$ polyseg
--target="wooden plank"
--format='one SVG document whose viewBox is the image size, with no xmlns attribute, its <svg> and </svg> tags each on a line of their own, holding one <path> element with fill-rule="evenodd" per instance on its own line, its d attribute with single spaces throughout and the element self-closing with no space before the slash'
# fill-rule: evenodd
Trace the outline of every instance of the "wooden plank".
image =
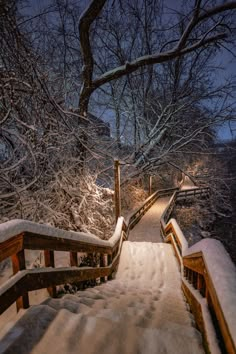
<svg viewBox="0 0 236 354">
<path fill-rule="evenodd" d="M 44 250 L 44 253 L 45 267 L 55 267 L 54 252 L 55 251 Z M 50 296 L 54 298 L 55 298 L 57 294 L 56 291 L 56 287 L 54 286 L 49 286 L 47 289 Z"/>
<path fill-rule="evenodd" d="M 15 274 L 19 271 L 25 269 L 25 259 L 24 250 L 21 250 L 21 251 L 16 254 L 15 254 L 11 257 L 12 263 L 13 274 Z"/>
<path fill-rule="evenodd" d="M 42 235 L 34 233 L 25 232 L 23 245 L 24 249 L 41 250 L 47 250 L 75 252 L 86 252 L 90 253 L 95 252 L 108 253 L 112 253 L 112 246 L 103 246 L 89 243 L 89 242 L 75 240 L 66 238 Z"/>
<path fill-rule="evenodd" d="M 50 251 L 46 250 L 44 251 L 45 267 L 55 267 L 54 252 L 55 251 Z"/>
<path fill-rule="evenodd" d="M 112 255 L 108 255 L 107 257 L 109 258 L 107 258 L 108 262 L 108 266 L 111 266 L 112 264 Z M 109 274 L 108 276 L 108 280 L 112 280 L 112 274 Z"/>
<path fill-rule="evenodd" d="M 0 314 L 2 313 L 10 306 L 19 299 L 27 288 L 26 279 L 25 275 L 27 272 L 25 269 L 24 271 L 20 271 L 15 275 L 14 275 L 4 284 L 0 287 Z"/>
<path fill-rule="evenodd" d="M 188 257 L 183 257 L 183 265 L 188 268 L 204 276 L 206 273 L 205 264 L 201 254 L 199 252 L 198 255 L 193 256 L 192 258 Z"/>
<path fill-rule="evenodd" d="M 24 234 L 22 233 L 13 237 L 12 237 L 5 241 L 0 243 L 0 262 L 7 258 L 13 256 L 11 255 L 16 254 L 19 252 L 23 249 L 23 240 Z"/>
<path fill-rule="evenodd" d="M 165 229 L 165 231 L 164 229 L 166 235 L 170 234 L 171 232 L 174 236 L 175 242 L 176 242 L 180 251 L 182 252 L 182 246 L 180 241 L 178 237 L 178 235 L 175 229 L 172 224 L 171 222 Z"/>
<path fill-rule="evenodd" d="M 78 256 L 77 252 L 70 252 L 70 265 L 73 266 L 78 266 Z"/>
<path fill-rule="evenodd" d="M 100 254 L 100 268 L 106 267 L 107 263 L 107 256 L 104 254 Z M 100 281 L 103 282 L 107 281 L 106 280 L 106 278 L 104 277 L 100 277 Z"/>
<path fill-rule="evenodd" d="M 198 302 L 196 298 L 193 294 L 188 286 L 183 282 L 182 283 L 182 288 L 189 305 L 192 313 L 193 313 L 198 329 L 199 329 L 203 336 L 203 342 L 206 353 L 210 353 L 209 345 L 209 341 L 208 341 L 206 329 L 204 323 L 203 317 L 201 304 Z"/>
<path fill-rule="evenodd" d="M 192 278 L 192 283 L 194 288 L 197 289 L 198 281 L 198 273 L 193 271 Z"/>
<path fill-rule="evenodd" d="M 27 283 L 30 289 L 34 290 L 48 287 L 53 285 L 54 286 L 63 284 L 68 283 L 73 283 L 88 280 L 95 279 L 100 277 L 107 276 L 111 271 L 111 267 L 98 268 L 82 267 L 75 267 L 71 268 L 62 268 L 58 269 L 56 268 L 52 269 L 48 269 L 43 272 L 30 272 L 27 276 Z"/>
<path fill-rule="evenodd" d="M 180 253 L 176 242 L 172 234 L 170 234 L 165 238 L 165 242 L 170 243 L 172 244 L 176 258 L 177 258 L 180 268 L 182 263 L 182 258 Z"/>
<path fill-rule="evenodd" d="M 205 290 L 204 292 L 205 286 L 205 281 L 203 275 L 202 276 L 199 272 L 198 274 L 197 281 L 197 288 L 203 297 L 205 294 Z"/>
<path fill-rule="evenodd" d="M 14 275 L 20 271 L 25 269 L 25 257 L 24 250 L 22 250 L 19 252 L 11 256 L 13 272 Z M 17 312 L 22 308 L 25 309 L 29 307 L 29 301 L 28 292 L 26 291 L 23 292 L 25 293 L 16 300 L 16 304 Z M 27 289 L 26 287 L 25 291 Z"/>
</svg>

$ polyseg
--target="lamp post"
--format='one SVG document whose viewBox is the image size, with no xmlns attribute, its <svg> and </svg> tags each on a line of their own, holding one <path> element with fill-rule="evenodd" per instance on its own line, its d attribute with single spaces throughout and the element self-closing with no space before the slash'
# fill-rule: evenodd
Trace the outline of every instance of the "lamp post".
<svg viewBox="0 0 236 354">
<path fill-rule="evenodd" d="M 149 175 L 149 197 L 152 193 L 152 175 Z"/>
<path fill-rule="evenodd" d="M 115 159 L 114 162 L 114 193 L 115 211 L 115 218 L 116 222 L 117 220 L 121 214 L 121 203 L 120 184 L 120 161 L 117 159 Z"/>
</svg>

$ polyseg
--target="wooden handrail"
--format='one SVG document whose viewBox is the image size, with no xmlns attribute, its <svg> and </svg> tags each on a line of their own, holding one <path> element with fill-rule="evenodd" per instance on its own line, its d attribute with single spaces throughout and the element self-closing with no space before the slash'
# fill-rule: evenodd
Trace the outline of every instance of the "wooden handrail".
<svg viewBox="0 0 236 354">
<path fill-rule="evenodd" d="M 209 329 L 210 323 L 204 319 L 209 316 L 208 310 L 213 317 L 213 321 L 220 336 L 223 351 L 232 354 L 236 354 L 236 308 L 235 304 L 236 284 L 236 269 L 224 247 L 221 242 L 213 239 L 204 239 L 188 249 L 188 243 L 176 220 L 172 219 L 168 220 L 175 203 L 178 199 L 178 195 L 184 195 L 185 190 L 174 193 L 170 201 L 161 218 L 161 227 L 164 240 L 172 244 L 181 268 L 182 274 L 182 288 L 189 303 L 197 324 L 203 335 L 207 350 L 211 352 L 211 348 L 216 344 L 212 342 L 212 329 Z M 194 194 L 188 191 L 184 197 L 195 195 L 207 196 L 210 190 L 206 188 L 199 188 L 199 191 Z M 208 309 L 205 305 L 203 299 L 207 299 Z"/>
<path fill-rule="evenodd" d="M 156 201 L 158 198 L 170 195 L 179 189 L 179 187 L 175 187 L 177 188 L 171 188 L 167 189 L 159 190 L 155 192 L 145 200 L 145 201 L 138 209 L 133 212 L 126 222 L 129 227 L 129 230 L 131 230 L 138 222 L 142 217 L 150 208 Z"/>
<path fill-rule="evenodd" d="M 235 304 L 236 284 L 236 270 L 228 254 L 220 241 L 213 239 L 204 239 L 184 252 L 183 262 L 185 278 L 191 283 L 193 287 L 199 291 L 203 297 L 207 299 L 207 302 L 211 312 L 213 312 L 217 320 L 219 329 L 224 342 L 224 346 L 228 353 L 236 353 L 236 308 Z"/>
<path fill-rule="evenodd" d="M 210 193 L 210 188 L 206 187 L 196 188 L 195 187 L 190 189 L 180 190 L 176 189 L 173 194 L 166 207 L 161 217 L 161 226 L 162 236 L 166 225 L 166 224 L 169 219 L 177 200 L 178 201 L 182 199 L 186 199 L 197 196 L 204 197 L 208 197 Z"/>
<path fill-rule="evenodd" d="M 11 304 L 17 300 L 17 309 L 29 307 L 28 291 L 48 287 L 51 291 L 53 286 L 69 282 L 73 282 L 99 278 L 103 278 L 111 275 L 118 263 L 122 241 L 127 237 L 124 231 L 127 227 L 122 216 L 117 222 L 113 236 L 107 241 L 102 240 L 91 234 L 61 230 L 53 227 L 22 220 L 13 220 L 0 225 L 0 261 L 10 257 L 12 258 L 13 272 L 15 275 L 0 288 L 0 313 L 6 310 Z M 95 267 L 91 268 L 85 267 L 81 268 L 75 267 L 75 260 L 78 252 L 97 253 L 101 255 L 106 255 L 109 263 L 107 266 Z M 24 249 L 36 250 L 44 250 L 49 256 L 46 266 L 51 268 L 41 268 L 36 270 L 26 269 L 24 255 Z M 54 251 L 66 251 L 70 252 L 71 267 L 67 268 L 60 268 L 52 269 L 50 266 L 54 267 Z"/>
<path fill-rule="evenodd" d="M 191 197 L 192 196 L 208 197 L 210 192 L 210 188 L 208 187 L 199 187 L 188 189 L 177 191 L 177 200 L 179 200 Z"/>
<path fill-rule="evenodd" d="M 80 281 L 88 280 L 108 276 L 114 271 L 118 264 L 122 241 L 126 239 L 125 233 L 121 231 L 122 236 L 120 239 L 118 252 L 109 265 L 104 267 L 84 267 L 80 268 L 76 267 L 45 268 L 30 269 L 19 271 L 4 284 L 0 289 L 0 314 L 4 311 L 14 302 L 20 297 L 30 291 L 54 286 L 67 283 L 74 283 Z"/>
</svg>

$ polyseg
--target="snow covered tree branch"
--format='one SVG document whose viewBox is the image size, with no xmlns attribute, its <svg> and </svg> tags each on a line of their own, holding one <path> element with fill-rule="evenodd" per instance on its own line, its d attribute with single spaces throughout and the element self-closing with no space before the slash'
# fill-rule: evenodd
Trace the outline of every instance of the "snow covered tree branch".
<svg viewBox="0 0 236 354">
<path fill-rule="evenodd" d="M 208 18 L 216 22 L 217 16 L 221 14 L 225 15 L 231 11 L 236 9 L 236 2 L 232 1 L 219 6 L 209 7 L 205 6 L 201 7 L 203 1 L 197 1 L 190 14 L 185 17 L 185 29 L 178 41 L 175 39 L 175 45 L 164 52 L 156 52 L 139 57 L 132 61 L 127 60 L 125 64 L 112 69 L 104 73 L 99 77 L 93 79 L 93 56 L 90 43 L 89 34 L 91 24 L 96 18 L 103 8 L 107 1 L 99 1 L 93 0 L 90 4 L 87 10 L 85 11 L 80 20 L 80 34 L 84 63 L 83 75 L 84 79 L 80 96 L 80 114 L 86 114 L 90 97 L 93 92 L 99 87 L 113 80 L 118 79 L 135 71 L 145 66 L 163 63 L 185 55 L 194 51 L 200 48 L 204 48 L 210 45 L 219 45 L 231 35 L 229 26 L 222 20 L 214 26 L 207 22 Z M 204 27 L 198 26 L 204 21 Z"/>
</svg>

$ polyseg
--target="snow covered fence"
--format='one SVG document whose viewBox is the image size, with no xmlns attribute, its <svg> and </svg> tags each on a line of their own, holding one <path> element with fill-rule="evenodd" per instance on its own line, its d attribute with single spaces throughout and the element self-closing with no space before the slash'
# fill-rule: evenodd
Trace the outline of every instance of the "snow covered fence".
<svg viewBox="0 0 236 354">
<path fill-rule="evenodd" d="M 189 303 L 197 324 L 203 335 L 208 350 L 212 353 L 218 353 L 217 345 L 212 338 L 212 330 L 208 329 L 213 327 L 208 323 L 210 317 L 215 328 L 215 332 L 219 334 L 218 339 L 222 351 L 232 354 L 236 354 L 236 307 L 235 303 L 236 295 L 236 268 L 221 242 L 213 239 L 204 239 L 188 249 L 188 243 L 176 220 L 172 219 L 168 220 L 177 199 L 177 195 L 181 192 L 175 192 L 170 201 L 161 218 L 161 228 L 164 240 L 172 244 L 182 271 L 182 288 Z M 209 191 L 205 189 L 201 192 L 194 195 L 201 195 L 205 197 Z M 207 305 L 206 307 L 203 299 L 206 299 Z M 190 192 L 188 196 L 193 196 Z"/>
<path fill-rule="evenodd" d="M 192 285 L 196 289 L 206 298 L 210 312 L 213 313 L 216 319 L 215 324 L 218 331 L 220 331 L 224 343 L 223 350 L 225 350 L 229 353 L 236 353 L 236 307 L 235 303 L 236 295 L 236 268 L 231 260 L 229 255 L 220 241 L 213 239 L 204 239 L 184 251 L 183 256 L 183 262 L 185 277 Z"/>
<path fill-rule="evenodd" d="M 36 290 L 42 288 L 48 288 L 50 296 L 56 296 L 56 285 L 64 284 L 99 278 L 103 281 L 107 277 L 109 278 L 116 268 L 118 264 L 122 241 L 127 238 L 124 231 L 127 227 L 122 216 L 117 221 L 115 230 L 113 235 L 109 241 L 104 241 L 93 235 L 80 232 L 67 231 L 58 229 L 53 227 L 23 220 L 15 220 L 9 221 L 0 225 L 0 262 L 9 257 L 12 259 L 13 277 L 0 287 L 0 313 L 6 310 L 13 302 L 17 301 L 17 309 L 29 307 L 28 291 Z M 33 269 L 26 269 L 24 249 L 39 250 L 44 250 L 45 268 Z M 100 267 L 84 267 L 78 268 L 77 252 L 93 253 L 100 256 Z M 70 257 L 71 267 L 55 268 L 54 255 L 54 251 L 65 251 L 70 253 Z"/>
</svg>

